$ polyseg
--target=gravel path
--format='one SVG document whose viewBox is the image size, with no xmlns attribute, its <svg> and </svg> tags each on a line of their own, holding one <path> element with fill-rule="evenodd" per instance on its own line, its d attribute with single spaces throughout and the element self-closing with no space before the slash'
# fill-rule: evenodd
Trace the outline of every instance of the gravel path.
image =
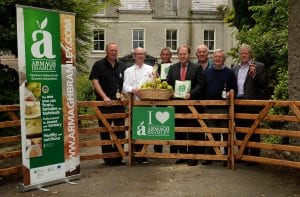
<svg viewBox="0 0 300 197">
<path fill-rule="evenodd" d="M 211 165 L 207 166 L 200 165 L 191 167 L 185 164 L 181 165 L 175 165 L 173 160 L 151 159 L 149 164 L 130 166 L 116 166 L 112 167 L 104 165 L 102 161 L 84 161 L 81 165 L 82 179 L 74 181 L 75 185 L 66 183 L 56 185 L 47 187 L 48 191 L 35 190 L 24 193 L 19 193 L 15 187 L 19 181 L 18 177 L 12 177 L 9 179 L 3 179 L 0 188 L 0 197 L 23 196 L 27 197 L 44 196 L 53 196 L 66 197 L 73 196 L 92 197 L 96 196 L 105 197 L 135 197 L 146 196 L 181 197 L 245 197 L 300 197 L 300 171 L 282 167 L 262 165 L 258 166 L 247 166 L 244 164 L 237 164 L 235 171 L 224 168 L 221 162 L 215 162 Z"/>
</svg>

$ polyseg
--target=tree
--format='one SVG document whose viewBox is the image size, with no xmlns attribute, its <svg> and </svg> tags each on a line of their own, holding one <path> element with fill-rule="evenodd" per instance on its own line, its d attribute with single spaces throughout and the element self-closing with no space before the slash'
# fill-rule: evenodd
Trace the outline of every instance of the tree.
<svg viewBox="0 0 300 197">
<path fill-rule="evenodd" d="M 287 80 L 287 77 L 283 76 L 283 74 L 288 75 L 288 50 L 287 46 L 288 40 L 288 0 L 267 0 L 265 4 L 256 6 L 249 7 L 249 10 L 253 13 L 251 16 L 255 22 L 254 26 L 250 25 L 244 24 L 237 34 L 238 43 L 246 43 L 251 45 L 256 59 L 264 63 L 267 67 L 268 95 L 273 97 L 275 99 L 288 99 L 288 93 L 287 88 L 283 85 L 288 83 L 280 80 Z"/>
<path fill-rule="evenodd" d="M 233 0 L 233 5 L 234 9 L 230 11 L 230 17 L 228 17 L 226 18 L 226 22 L 231 24 L 231 26 L 235 26 L 238 30 L 241 30 L 245 24 L 246 25 L 252 28 L 255 24 L 255 20 L 252 17 L 253 12 L 249 9 L 250 6 L 259 5 L 265 4 L 266 0 Z"/>
<path fill-rule="evenodd" d="M 107 1 L 91 0 L 88 1 L 84 0 L 53 0 L 49 1 L 31 0 L 5 0 L 0 2 L 0 51 L 8 51 L 17 56 L 17 41 L 16 18 L 16 9 L 15 5 L 17 4 L 30 6 L 57 10 L 76 13 L 76 49 L 77 53 L 76 55 L 78 67 L 79 70 L 84 70 L 85 58 L 87 53 L 90 48 L 91 41 L 92 37 L 92 32 L 91 25 L 96 26 L 101 26 L 93 17 L 96 13 L 108 6 L 115 6 L 119 5 L 119 0 L 105 0 Z"/>
</svg>

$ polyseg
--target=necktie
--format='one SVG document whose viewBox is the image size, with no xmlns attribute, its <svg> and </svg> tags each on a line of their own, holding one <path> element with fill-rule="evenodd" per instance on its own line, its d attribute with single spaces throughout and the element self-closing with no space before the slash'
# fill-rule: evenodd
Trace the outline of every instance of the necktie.
<svg viewBox="0 0 300 197">
<path fill-rule="evenodd" d="M 181 67 L 181 81 L 184 81 L 186 77 L 186 71 L 187 67 L 184 63 Z"/>
</svg>

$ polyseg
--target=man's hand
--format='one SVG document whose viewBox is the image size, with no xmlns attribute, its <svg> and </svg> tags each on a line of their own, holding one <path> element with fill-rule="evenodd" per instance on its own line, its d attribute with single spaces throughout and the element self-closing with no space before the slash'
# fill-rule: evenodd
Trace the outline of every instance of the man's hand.
<svg viewBox="0 0 300 197">
<path fill-rule="evenodd" d="M 185 97 L 182 99 L 187 100 L 191 98 L 191 97 L 190 93 L 187 93 Z"/>
<path fill-rule="evenodd" d="M 249 68 L 249 74 L 251 78 L 254 78 L 256 75 L 256 64 L 254 63 L 250 63 Z"/>
<path fill-rule="evenodd" d="M 133 90 L 132 88 L 132 93 L 137 96 L 140 97 L 140 94 L 139 89 L 135 88 Z"/>
<path fill-rule="evenodd" d="M 109 97 L 105 97 L 103 100 L 106 104 L 111 105 L 112 105 L 112 102 L 110 98 Z"/>
</svg>

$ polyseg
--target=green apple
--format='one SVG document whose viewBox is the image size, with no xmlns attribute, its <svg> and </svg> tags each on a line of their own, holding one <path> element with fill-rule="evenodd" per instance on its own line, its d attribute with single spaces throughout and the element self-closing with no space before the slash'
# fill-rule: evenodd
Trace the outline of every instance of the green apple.
<svg viewBox="0 0 300 197">
<path fill-rule="evenodd" d="M 168 85 L 167 88 L 169 90 L 173 90 L 173 87 L 170 85 Z"/>
<path fill-rule="evenodd" d="M 155 78 L 155 82 L 156 84 L 160 84 L 161 83 L 161 79 L 159 78 Z"/>
<path fill-rule="evenodd" d="M 168 87 L 168 85 L 167 81 L 164 81 L 160 84 L 162 84 L 162 88 L 165 89 L 169 88 Z"/>
</svg>

